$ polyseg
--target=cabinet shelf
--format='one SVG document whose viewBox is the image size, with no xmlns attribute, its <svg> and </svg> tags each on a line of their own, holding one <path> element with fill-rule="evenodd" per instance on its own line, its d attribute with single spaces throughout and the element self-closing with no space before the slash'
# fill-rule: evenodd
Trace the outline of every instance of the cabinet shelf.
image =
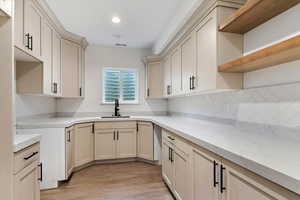
<svg viewBox="0 0 300 200">
<path fill-rule="evenodd" d="M 289 62 L 294 61 L 300 59 L 300 35 L 294 37 L 274 45 L 268 47 L 250 54 L 239 58 L 219 66 L 218 68 L 219 72 L 238 72 L 240 73 L 245 72 L 249 72 L 269 67 Z"/>
<path fill-rule="evenodd" d="M 246 4 L 242 7 L 235 13 L 232 15 L 220 25 L 219 30 L 225 32 L 229 32 L 234 33 L 243 34 L 264 23 L 265 22 L 278 15 L 299 3 L 299 0 L 248 0 Z"/>
</svg>

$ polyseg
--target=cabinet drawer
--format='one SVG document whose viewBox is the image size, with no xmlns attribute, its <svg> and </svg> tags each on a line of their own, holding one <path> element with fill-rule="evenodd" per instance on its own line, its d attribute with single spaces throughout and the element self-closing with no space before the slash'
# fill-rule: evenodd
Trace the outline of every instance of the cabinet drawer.
<svg viewBox="0 0 300 200">
<path fill-rule="evenodd" d="M 18 173 L 19 171 L 23 169 L 29 165 L 33 162 L 37 160 L 39 160 L 40 152 L 40 147 L 39 143 L 37 144 L 35 144 L 21 151 L 14 154 L 14 174 Z"/>
<path fill-rule="evenodd" d="M 163 140 L 168 143 L 168 144 L 173 146 L 177 149 L 186 154 L 187 154 L 191 153 L 191 145 L 188 143 L 183 139 L 166 130 L 163 130 Z"/>
<path fill-rule="evenodd" d="M 126 128 L 127 129 L 136 128 L 136 122 L 134 121 L 130 121 L 125 122 L 99 122 L 95 123 L 95 128 L 96 130 L 101 129 L 122 129 Z"/>
<path fill-rule="evenodd" d="M 170 132 L 166 130 L 163 129 L 162 132 L 162 136 L 164 140 L 169 142 L 170 143 L 175 144 L 176 138 L 176 136 Z"/>
</svg>

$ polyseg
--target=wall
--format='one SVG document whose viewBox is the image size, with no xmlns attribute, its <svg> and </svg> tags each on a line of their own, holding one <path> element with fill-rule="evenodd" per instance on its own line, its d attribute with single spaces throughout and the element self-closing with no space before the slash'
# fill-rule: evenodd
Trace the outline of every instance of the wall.
<svg viewBox="0 0 300 200">
<path fill-rule="evenodd" d="M 55 99 L 50 97 L 34 96 L 28 96 L 20 95 L 16 94 L 15 99 L 16 111 L 16 115 L 17 119 L 28 117 L 38 116 L 39 115 L 52 114 L 56 112 L 56 101 Z"/>
<path fill-rule="evenodd" d="M 298 91 L 300 91 L 300 61 L 296 61 L 282 65 L 285 67 L 278 66 L 245 74 L 244 84 L 246 89 L 241 91 L 215 94 L 211 94 L 173 99 L 169 100 L 168 108 L 169 112 L 185 113 L 192 114 L 196 117 L 204 117 L 228 119 L 233 121 L 237 120 L 245 122 L 290 127 L 297 127 L 300 123 L 300 96 Z M 245 54 L 277 42 L 300 33 L 300 19 L 300 5 L 293 8 L 249 32 L 244 36 L 244 50 Z"/>
<path fill-rule="evenodd" d="M 139 71 L 139 97 L 140 101 L 138 105 L 121 105 L 121 112 L 125 113 L 138 115 L 139 114 L 156 114 L 165 113 L 167 108 L 167 102 L 164 100 L 155 100 L 147 101 L 144 99 L 145 93 L 145 68 L 141 59 L 145 56 L 152 54 L 150 49 L 136 49 L 113 47 L 108 47 L 96 45 L 89 45 L 86 51 L 85 90 L 85 100 L 67 99 L 61 99 L 57 100 L 57 110 L 61 115 L 69 114 L 73 115 L 90 114 L 92 115 L 96 113 L 100 114 L 112 114 L 114 106 L 112 105 L 102 105 L 102 71 L 103 67 L 116 67 L 120 68 L 124 67 L 137 68 Z"/>
</svg>

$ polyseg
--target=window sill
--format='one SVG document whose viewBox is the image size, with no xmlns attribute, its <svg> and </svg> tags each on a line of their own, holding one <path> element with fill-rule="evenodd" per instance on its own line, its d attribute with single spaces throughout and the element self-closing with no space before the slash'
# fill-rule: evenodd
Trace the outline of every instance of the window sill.
<svg viewBox="0 0 300 200">
<path fill-rule="evenodd" d="M 138 102 L 134 103 L 119 103 L 119 105 L 140 105 L 140 103 Z M 115 103 L 107 103 L 101 102 L 100 105 L 115 105 Z"/>
</svg>

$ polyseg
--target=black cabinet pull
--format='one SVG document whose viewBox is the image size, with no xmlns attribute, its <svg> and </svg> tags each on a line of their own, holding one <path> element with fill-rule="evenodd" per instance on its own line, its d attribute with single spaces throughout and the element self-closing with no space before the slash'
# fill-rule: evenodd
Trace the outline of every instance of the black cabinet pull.
<svg viewBox="0 0 300 200">
<path fill-rule="evenodd" d="M 37 152 L 33 152 L 32 154 L 26 157 L 24 157 L 24 160 L 28 160 L 37 154 L 39 153 Z"/>
<path fill-rule="evenodd" d="M 119 131 L 117 131 L 117 140 L 119 140 Z"/>
<path fill-rule="evenodd" d="M 171 148 L 169 146 L 169 161 L 171 161 Z"/>
<path fill-rule="evenodd" d="M 43 180 L 43 164 L 41 163 L 37 166 L 40 167 L 40 178 L 38 180 L 42 182 Z"/>
<path fill-rule="evenodd" d="M 220 172 L 220 190 L 222 194 L 226 189 L 226 187 L 224 187 L 224 177 L 223 176 L 224 170 L 226 170 L 225 166 L 224 168 L 223 165 L 221 165 Z"/>
<path fill-rule="evenodd" d="M 57 94 L 58 90 L 58 86 L 57 88 L 58 84 L 57 83 L 53 83 L 53 93 Z"/>
<path fill-rule="evenodd" d="M 191 91 L 192 89 L 192 77 L 190 77 L 189 80 L 189 85 Z"/>
<path fill-rule="evenodd" d="M 82 87 L 80 87 L 79 91 L 79 95 L 81 98 L 82 94 Z"/>
<path fill-rule="evenodd" d="M 194 90 L 195 88 L 195 78 L 197 77 L 193 76 L 192 77 L 192 85 L 191 90 Z"/>
<path fill-rule="evenodd" d="M 147 97 L 151 96 L 150 95 L 150 89 L 148 87 L 147 92 Z"/>
<path fill-rule="evenodd" d="M 174 162 L 173 153 L 173 149 L 171 147 L 171 162 Z"/>
<path fill-rule="evenodd" d="M 114 133 L 113 140 L 115 140 L 115 131 L 114 130 L 113 135 Z"/>
<path fill-rule="evenodd" d="M 29 49 L 30 49 L 30 43 L 29 45 L 30 41 L 30 38 L 29 40 L 30 35 L 28 32 L 26 35 L 25 33 L 26 41 L 27 39 L 25 47 Z"/>
<path fill-rule="evenodd" d="M 176 140 L 170 136 L 168 136 L 169 139 L 173 141 Z"/>
<path fill-rule="evenodd" d="M 92 124 L 92 133 L 95 133 L 95 124 Z"/>
<path fill-rule="evenodd" d="M 71 142 L 71 133 L 70 132 L 72 131 L 69 131 L 67 132 L 68 136 L 67 141 L 70 142 Z"/>
<path fill-rule="evenodd" d="M 28 46 L 30 47 L 28 47 L 32 52 L 33 50 L 33 36 L 29 36 L 29 45 Z"/>
<path fill-rule="evenodd" d="M 213 179 L 214 183 L 214 187 L 218 186 L 216 185 L 220 183 L 216 181 L 218 180 L 215 179 L 217 179 L 216 172 L 217 170 L 216 169 L 218 165 L 218 164 L 215 160 L 214 162 L 214 166 L 213 173 L 213 177 L 214 181 Z"/>
<path fill-rule="evenodd" d="M 137 127 L 136 131 L 139 132 L 139 126 L 137 122 Z"/>
</svg>

